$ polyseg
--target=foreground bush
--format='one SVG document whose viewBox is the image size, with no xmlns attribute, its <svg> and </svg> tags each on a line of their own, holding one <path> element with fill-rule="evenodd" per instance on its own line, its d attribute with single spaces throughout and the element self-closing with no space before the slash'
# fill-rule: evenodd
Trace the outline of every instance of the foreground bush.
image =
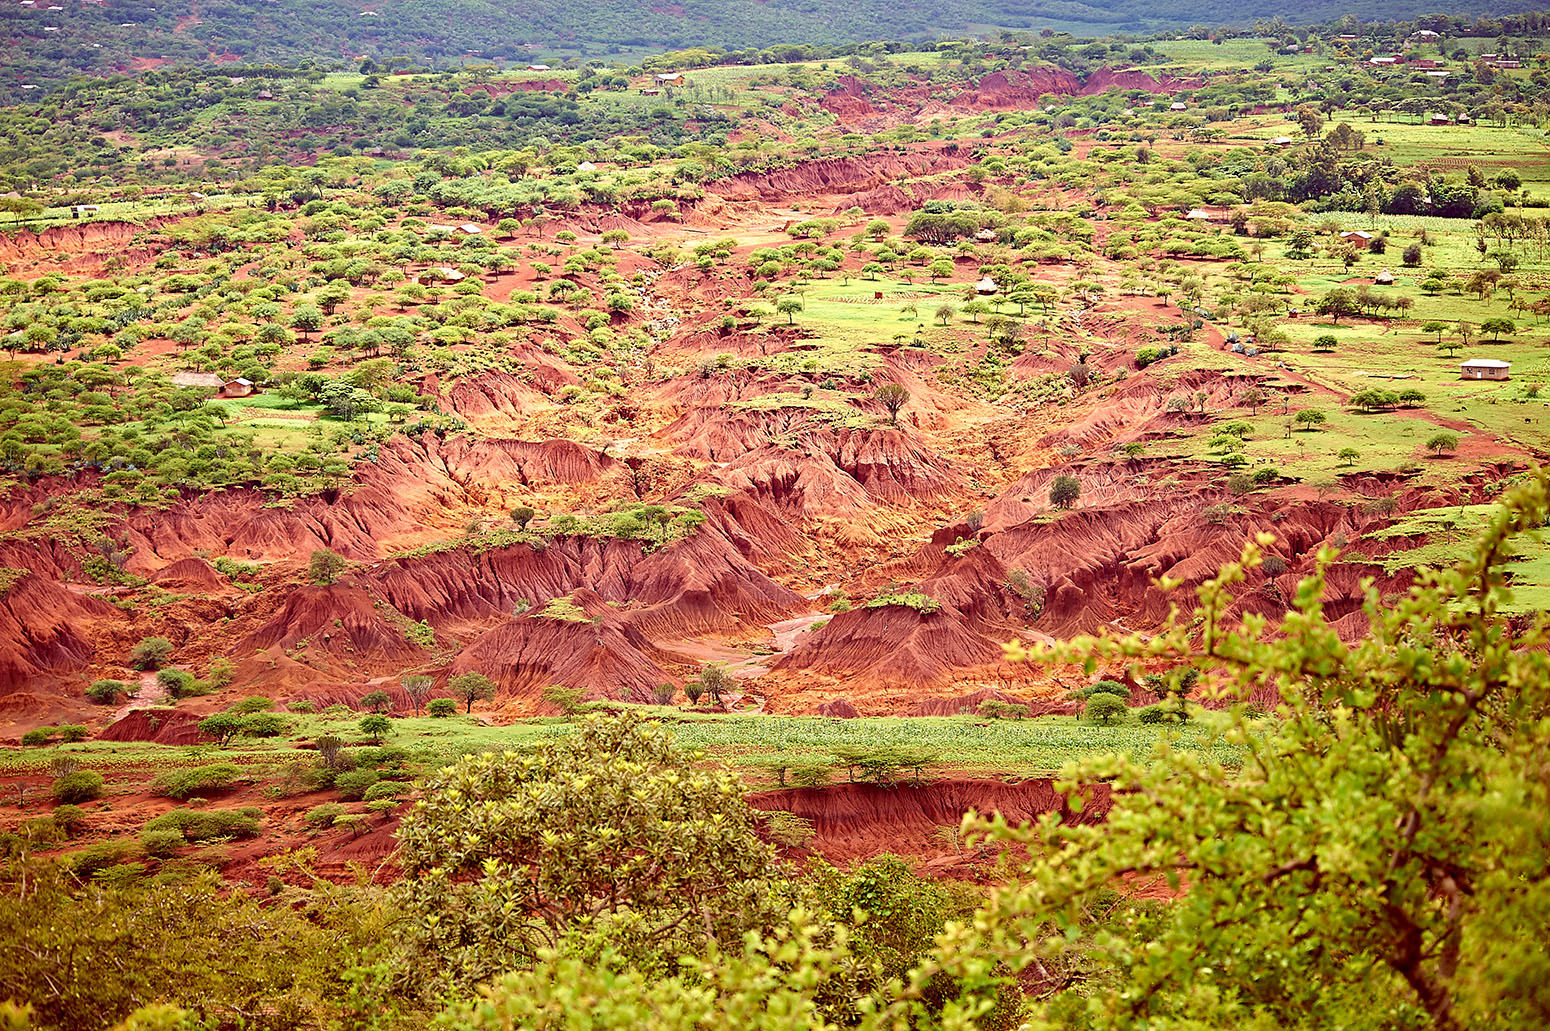
<svg viewBox="0 0 1550 1031">
<path fill-rule="evenodd" d="M 1233 700 L 1228 736 L 1248 753 L 1240 770 L 1160 755 L 1102 757 L 1077 764 L 1067 775 L 1075 781 L 1106 779 L 1117 788 L 1105 826 L 1045 826 L 997 834 L 1038 857 L 999 895 L 996 914 L 959 952 L 981 968 L 999 959 L 1020 970 L 1059 959 L 1060 943 L 1085 935 L 1117 882 L 1187 888 L 1145 934 L 1105 934 L 1113 979 L 1104 992 L 1070 994 L 1064 1024 L 1100 1030 L 1143 1027 L 1530 1029 L 1550 1021 L 1550 953 L 1543 945 L 1550 904 L 1549 777 L 1545 776 L 1545 732 L 1550 723 L 1550 615 L 1502 617 L 1512 599 L 1504 573 L 1514 535 L 1543 526 L 1550 515 L 1550 480 L 1536 472 L 1506 494 L 1474 550 L 1456 569 L 1425 573 L 1406 594 L 1385 598 L 1369 585 L 1363 608 L 1369 630 L 1347 644 L 1323 613 L 1324 576 L 1336 555 L 1326 548 L 1279 626 L 1256 614 L 1233 620 L 1234 590 L 1262 560 L 1268 534 L 1199 590 L 1193 621 L 1148 639 L 1065 641 L 1044 659 L 1087 663 L 1166 659 L 1213 672 L 1212 688 Z M 1267 726 L 1249 702 L 1269 687 L 1279 696 L 1278 722 Z M 1026 932 L 1043 926 L 1057 932 L 1044 942 Z M 1014 645 L 1009 659 L 1029 657 Z"/>
<path fill-rule="evenodd" d="M 421 950 L 433 957 L 449 982 L 468 986 L 511 968 L 579 927 L 608 928 L 613 947 L 625 954 L 667 956 L 701 947 L 708 937 L 732 941 L 747 929 L 772 923 L 778 905 L 769 891 L 774 854 L 761 840 L 735 774 L 691 767 L 661 729 L 645 725 L 634 713 L 612 719 L 594 713 L 564 738 L 545 742 L 535 754 L 470 755 L 424 780 L 424 799 L 404 819 L 399 831 L 403 899 Z"/>
<path fill-rule="evenodd" d="M 244 774 L 241 768 L 230 763 L 218 763 L 189 768 L 174 769 L 163 771 L 151 782 L 151 793 L 180 800 L 224 789 L 230 786 Z"/>
<path fill-rule="evenodd" d="M 180 1031 L 239 1028 L 261 1031 L 338 1028 L 421 1031 L 431 1022 L 407 1000 L 393 995 L 387 970 L 373 967 L 391 952 L 395 915 L 381 904 L 382 892 L 368 888 L 308 892 L 299 906 L 264 906 L 244 892 L 226 890 L 213 873 L 158 885 L 115 885 L 79 879 L 56 867 L 30 870 L 26 892 L 0 890 L 0 1000 L 11 998 L 34 1007 L 33 1028 L 106 1031 L 138 1008 L 160 1000 L 193 1010 L 199 1019 L 193 1024 L 135 1024 L 137 1031 L 178 1027 Z M 133 854 L 133 845 L 122 845 L 77 864 L 77 871 L 110 869 Z M 362 970 L 346 979 L 341 972 L 356 965 Z"/>
<path fill-rule="evenodd" d="M 52 784 L 51 793 L 56 802 L 64 804 L 76 804 L 100 797 L 105 782 L 101 774 L 91 770 L 80 770 L 57 778 Z"/>
</svg>

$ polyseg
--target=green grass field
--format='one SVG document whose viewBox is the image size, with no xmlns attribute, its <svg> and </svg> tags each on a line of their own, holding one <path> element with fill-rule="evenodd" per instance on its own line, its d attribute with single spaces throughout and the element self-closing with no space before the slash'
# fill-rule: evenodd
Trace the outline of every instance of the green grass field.
<svg viewBox="0 0 1550 1031">
<path fill-rule="evenodd" d="M 1451 564 L 1476 536 L 1482 523 L 1494 513 L 1493 505 L 1462 505 L 1454 507 L 1419 510 L 1411 513 L 1393 525 L 1369 535 L 1373 540 L 1384 541 L 1424 535 L 1430 540 L 1420 548 L 1396 550 L 1378 557 L 1388 572 L 1427 567 L 1445 567 Z M 1515 558 L 1508 567 L 1512 597 L 1502 610 L 1511 613 L 1536 614 L 1550 608 L 1550 544 L 1538 530 L 1518 535 L 1513 542 Z"/>
<path fill-rule="evenodd" d="M 1054 775 L 1073 760 L 1119 751 L 1144 760 L 1162 743 L 1232 767 L 1241 761 L 1241 748 L 1224 739 L 1225 717 L 1204 711 L 1182 727 L 1141 724 L 1133 720 L 1105 727 L 1072 717 L 1049 716 L 1026 720 L 988 720 L 971 717 L 872 718 L 848 720 L 763 715 L 679 714 L 675 709 L 641 709 L 668 722 L 679 745 L 704 753 L 706 760 L 740 771 L 754 788 L 770 783 L 772 764 L 832 763 L 836 750 L 848 747 L 916 749 L 933 756 L 926 770 L 933 777 L 972 773 L 1021 777 Z M 241 740 L 232 748 L 159 746 L 142 743 L 87 742 L 53 747 L 10 750 L 0 753 L 0 775 L 45 768 L 56 755 L 68 755 L 85 767 L 103 770 L 181 767 L 223 760 L 248 767 L 260 778 L 277 772 L 281 765 L 313 753 L 296 751 L 293 742 L 330 734 L 358 741 L 357 723 L 362 714 L 334 716 L 289 714 L 292 731 L 285 739 Z M 428 767 L 467 753 L 527 749 L 552 736 L 570 733 L 570 722 L 560 717 L 523 720 L 504 726 L 490 726 L 461 715 L 447 718 L 418 717 L 393 720 L 393 734 L 383 743 L 408 750 L 413 760 Z"/>
</svg>

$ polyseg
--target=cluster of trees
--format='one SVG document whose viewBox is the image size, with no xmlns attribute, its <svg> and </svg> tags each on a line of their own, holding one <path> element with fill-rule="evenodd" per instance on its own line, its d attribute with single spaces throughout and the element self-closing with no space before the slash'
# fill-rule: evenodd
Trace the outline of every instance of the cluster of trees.
<svg viewBox="0 0 1550 1031">
<path fill-rule="evenodd" d="M 89 469 L 101 473 L 98 490 L 104 500 L 157 505 L 169 491 L 175 499 L 178 489 L 261 483 L 286 493 L 322 489 L 348 476 L 352 460 L 363 450 L 350 431 L 320 434 L 297 451 L 257 448 L 252 433 L 227 427 L 227 409 L 208 403 L 209 389 L 173 388 L 164 374 L 135 374 L 96 364 L 68 362 L 60 365 L 35 365 L 0 381 L 0 462 L 10 472 L 31 477 L 70 474 Z"/>
<path fill-rule="evenodd" d="M 1405 315 L 1414 305 L 1414 298 L 1401 294 L 1388 294 L 1375 290 L 1365 284 L 1354 288 L 1337 287 L 1320 297 L 1314 304 L 1314 310 L 1320 314 L 1329 316 L 1332 322 L 1338 324 L 1340 318 L 1363 314 L 1375 314 L 1381 311 L 1390 311 Z"/>
</svg>

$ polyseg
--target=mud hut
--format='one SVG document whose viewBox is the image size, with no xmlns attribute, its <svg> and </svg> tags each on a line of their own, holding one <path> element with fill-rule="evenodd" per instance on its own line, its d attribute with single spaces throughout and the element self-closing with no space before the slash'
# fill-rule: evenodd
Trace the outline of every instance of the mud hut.
<svg viewBox="0 0 1550 1031">
<path fill-rule="evenodd" d="M 1468 380 L 1491 380 L 1504 381 L 1509 379 L 1510 363 L 1502 360 L 1477 358 L 1467 360 L 1461 363 L 1461 378 Z"/>
</svg>

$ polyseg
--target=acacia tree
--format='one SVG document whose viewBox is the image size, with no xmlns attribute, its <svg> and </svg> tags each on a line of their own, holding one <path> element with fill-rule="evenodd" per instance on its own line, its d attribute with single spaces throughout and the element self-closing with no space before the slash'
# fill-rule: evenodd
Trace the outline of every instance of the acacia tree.
<svg viewBox="0 0 1550 1031">
<path fill-rule="evenodd" d="M 473 701 L 494 699 L 496 686 L 490 678 L 481 672 L 469 671 L 452 677 L 449 682 L 449 690 L 454 697 L 465 702 L 465 712 L 470 714 Z"/>
<path fill-rule="evenodd" d="M 1483 321 L 1480 325 L 1480 331 L 1492 334 L 1491 338 L 1493 342 L 1498 341 L 1503 333 L 1510 334 L 1516 332 L 1516 326 L 1513 320 L 1505 318 L 1493 318 Z"/>
<path fill-rule="evenodd" d="M 1446 452 L 1452 452 L 1457 449 L 1459 441 L 1457 434 L 1445 431 L 1434 435 L 1426 441 L 1426 448 L 1435 454 L 1440 455 Z"/>
<path fill-rule="evenodd" d="M 1314 310 L 1320 314 L 1330 316 L 1333 323 L 1337 324 L 1341 316 L 1353 316 L 1359 313 L 1359 306 L 1354 292 L 1343 287 L 1332 290 L 1317 301 Z"/>
<path fill-rule="evenodd" d="M 719 705 L 723 700 L 723 695 L 735 689 L 736 682 L 723 663 L 708 663 L 702 669 L 696 683 L 702 694 L 708 693 L 714 702 Z"/>
<path fill-rule="evenodd" d="M 1036 860 L 993 901 L 981 936 L 959 942 L 950 966 L 1028 968 L 1083 931 L 1081 914 L 1119 883 L 1189 885 L 1145 935 L 1104 935 L 1103 946 L 1114 980 L 1081 1002 L 1086 1028 L 1300 1026 L 1523 1029 L 1550 1020 L 1550 951 L 1543 949 L 1543 929 L 1550 920 L 1550 839 L 1544 832 L 1550 782 L 1544 775 L 1544 721 L 1550 714 L 1550 616 L 1506 617 L 1512 597 L 1504 573 L 1513 534 L 1543 525 L 1550 508 L 1550 480 L 1540 471 L 1505 496 L 1470 555 L 1454 570 L 1426 573 L 1405 595 L 1386 598 L 1369 584 L 1363 608 L 1369 629 L 1348 643 L 1322 611 L 1326 574 L 1338 556 L 1326 547 L 1278 628 L 1252 612 L 1232 622 L 1233 591 L 1262 560 L 1268 533 L 1199 589 L 1195 613 L 1149 639 L 1075 639 L 1037 656 L 1051 662 L 1173 661 L 1213 671 L 1214 690 L 1229 701 L 1229 739 L 1244 751 L 1241 766 L 1117 755 L 1087 761 L 1068 771 L 1066 787 L 1103 780 L 1115 785 L 1106 823 L 997 830 L 1002 841 L 1025 843 Z M 1249 702 L 1276 697 L 1278 721 L 1266 726 Z M 1009 660 L 1035 657 L 1014 642 Z"/>
<path fill-rule="evenodd" d="M 1310 431 L 1315 430 L 1327 421 L 1327 416 L 1322 410 L 1314 408 L 1307 408 L 1298 411 L 1294 417 L 1296 424 Z"/>
<path fill-rule="evenodd" d="M 314 584 L 326 586 L 335 583 L 340 575 L 348 566 L 348 560 L 327 548 L 313 551 L 309 560 L 308 572 L 309 578 Z"/>
</svg>

